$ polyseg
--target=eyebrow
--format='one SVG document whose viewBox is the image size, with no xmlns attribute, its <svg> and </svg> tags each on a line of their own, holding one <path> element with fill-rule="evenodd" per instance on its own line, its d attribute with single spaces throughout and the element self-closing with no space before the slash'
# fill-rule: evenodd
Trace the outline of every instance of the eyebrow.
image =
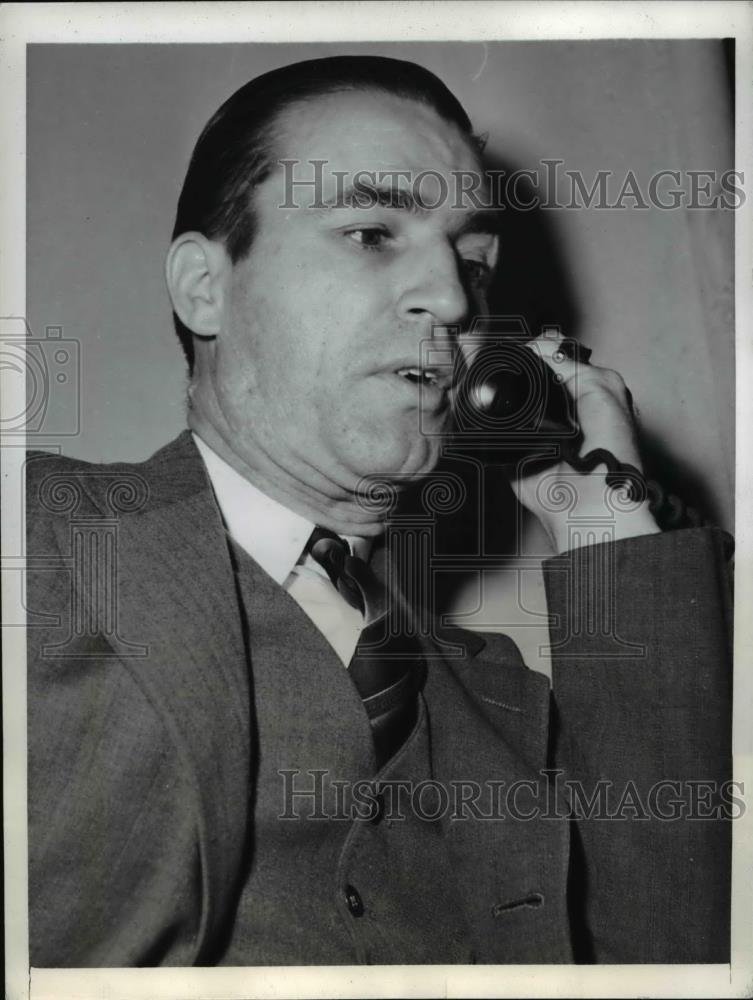
<svg viewBox="0 0 753 1000">
<path fill-rule="evenodd" d="M 357 181 L 345 187 L 333 198 L 324 201 L 316 207 L 316 211 L 324 213 L 337 208 L 380 208 L 405 212 L 412 215 L 426 215 L 434 209 L 425 204 L 413 190 L 391 185 L 373 184 L 362 181 Z M 477 208 L 468 212 L 457 232 L 462 235 L 470 233 L 496 236 L 500 234 L 501 222 L 498 210 L 491 208 Z"/>
</svg>

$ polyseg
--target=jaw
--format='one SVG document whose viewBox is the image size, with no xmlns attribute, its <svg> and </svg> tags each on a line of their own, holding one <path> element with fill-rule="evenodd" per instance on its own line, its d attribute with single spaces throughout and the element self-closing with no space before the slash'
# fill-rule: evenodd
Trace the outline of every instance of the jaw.
<svg viewBox="0 0 753 1000">
<path fill-rule="evenodd" d="M 351 457 L 351 468 L 361 470 L 361 480 L 387 482 L 399 488 L 403 484 L 408 485 L 429 475 L 438 462 L 444 437 L 445 421 L 431 421 L 430 426 L 418 428 L 418 413 L 414 410 L 407 418 L 408 424 L 403 433 L 372 433 L 372 447 Z"/>
<path fill-rule="evenodd" d="M 390 496 L 431 474 L 438 461 L 450 412 L 447 394 L 419 386 L 395 374 L 371 380 L 373 396 L 363 398 L 361 385 L 356 398 L 346 391 L 327 413 L 315 407 L 301 433 L 288 429 L 282 434 L 268 422 L 264 407 L 251 418 L 247 410 L 238 406 L 237 399 L 219 398 L 214 381 L 206 378 L 193 387 L 189 421 L 193 429 L 233 467 L 270 496 L 315 521 L 342 533 L 370 535 L 381 531 L 380 520 L 389 515 L 374 509 L 375 484 L 389 484 Z M 439 404 L 430 408 L 422 405 L 422 398 L 433 391 Z"/>
</svg>

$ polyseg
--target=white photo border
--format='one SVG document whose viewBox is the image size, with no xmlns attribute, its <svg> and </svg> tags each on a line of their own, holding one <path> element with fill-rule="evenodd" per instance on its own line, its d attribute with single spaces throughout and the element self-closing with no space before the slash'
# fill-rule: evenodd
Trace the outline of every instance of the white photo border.
<svg viewBox="0 0 753 1000">
<path fill-rule="evenodd" d="M 660 2 L 482 2 L 449 2 L 293 3 L 179 3 L 5 4 L 0 11 L 0 232 L 4 248 L 25 247 L 25 148 L 26 46 L 31 43 L 177 43 L 359 41 L 443 41 L 623 38 L 736 38 L 736 168 L 753 178 L 753 7 L 746 3 Z M 25 637 L 21 628 L 3 629 L 4 669 L 3 683 L 6 987 L 7 998 L 156 998 L 471 996 L 753 996 L 753 860 L 752 811 L 734 824 L 732 959 L 731 966 L 415 966 L 218 969 L 28 970 Z M 735 700 L 734 715 L 735 778 L 753 790 L 753 683 L 749 669 L 753 626 L 741 609 L 753 607 L 753 451 L 750 445 L 753 412 L 753 200 L 748 196 L 745 206 L 735 212 L 737 388 Z M 19 552 L 22 528 L 19 505 L 23 442 L 16 438 L 2 449 L 3 553 Z M 1 315 L 25 316 L 25 253 L 5 252 L 0 261 Z M 23 621 L 23 608 L 11 607 L 19 596 L 7 587 L 4 574 L 3 613 Z M 24 408 L 7 383 L 2 405 L 20 413 Z"/>
</svg>

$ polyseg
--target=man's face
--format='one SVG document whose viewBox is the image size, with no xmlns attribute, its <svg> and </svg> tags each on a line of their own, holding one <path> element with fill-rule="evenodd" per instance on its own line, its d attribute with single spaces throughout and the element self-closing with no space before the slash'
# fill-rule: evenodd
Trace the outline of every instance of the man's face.
<svg viewBox="0 0 753 1000">
<path fill-rule="evenodd" d="M 234 436 L 232 447 L 242 456 L 260 447 L 282 472 L 308 485 L 315 481 L 334 498 L 368 474 L 416 478 L 429 472 L 437 462 L 441 433 L 449 418 L 448 378 L 452 364 L 445 367 L 437 384 L 415 373 L 432 336 L 438 348 L 456 349 L 456 337 L 436 328 L 464 324 L 484 309 L 484 289 L 496 256 L 496 240 L 470 205 L 457 206 L 455 171 L 480 173 L 477 157 L 457 128 L 423 105 L 382 94 L 345 93 L 320 98 L 291 110 L 280 125 L 279 158 L 299 161 L 286 177 L 310 180 L 316 175 L 310 161 L 324 160 L 321 189 L 289 185 L 282 167 L 254 192 L 256 234 L 249 257 L 234 266 L 214 362 L 215 392 Z M 449 195 L 438 207 L 422 211 L 380 205 L 360 208 L 351 197 L 335 207 L 310 207 L 319 200 L 336 202 L 360 171 L 397 172 L 382 185 L 415 191 L 413 179 L 426 170 L 436 172 L 421 183 L 420 193 L 429 205 L 442 194 L 436 171 L 446 179 Z"/>
</svg>

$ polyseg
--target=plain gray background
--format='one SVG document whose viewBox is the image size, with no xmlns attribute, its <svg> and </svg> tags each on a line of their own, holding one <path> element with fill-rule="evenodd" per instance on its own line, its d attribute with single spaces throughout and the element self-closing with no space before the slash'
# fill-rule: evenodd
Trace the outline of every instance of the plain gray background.
<svg viewBox="0 0 753 1000">
<path fill-rule="evenodd" d="M 40 443 L 92 461 L 141 460 L 184 427 L 185 372 L 162 275 L 179 191 L 193 144 L 207 119 L 237 86 L 275 66 L 327 54 L 364 51 L 415 60 L 436 72 L 463 101 L 478 132 L 489 132 L 489 151 L 499 166 L 535 169 L 543 159 L 562 159 L 564 169 L 581 171 L 590 187 L 597 170 L 612 170 L 619 179 L 632 169 L 644 187 L 658 170 L 727 170 L 734 166 L 728 70 L 720 41 L 560 41 L 481 43 L 122 45 L 33 45 L 28 48 L 28 319 L 37 338 L 53 325 L 80 344 L 81 386 L 54 383 Z M 497 305 L 503 311 L 524 313 L 534 331 L 540 322 L 558 323 L 593 349 L 593 362 L 621 370 L 638 404 L 651 471 L 724 528 L 732 528 L 734 479 L 733 212 L 592 209 L 515 214 L 502 249 L 502 273 Z M 480 612 L 463 623 L 503 628 L 517 640 L 530 664 L 546 670 L 544 600 L 539 574 L 502 571 L 471 581 L 457 608 Z M 71 426 L 76 404 L 81 406 L 80 430 L 74 436 L 54 437 Z"/>
</svg>

